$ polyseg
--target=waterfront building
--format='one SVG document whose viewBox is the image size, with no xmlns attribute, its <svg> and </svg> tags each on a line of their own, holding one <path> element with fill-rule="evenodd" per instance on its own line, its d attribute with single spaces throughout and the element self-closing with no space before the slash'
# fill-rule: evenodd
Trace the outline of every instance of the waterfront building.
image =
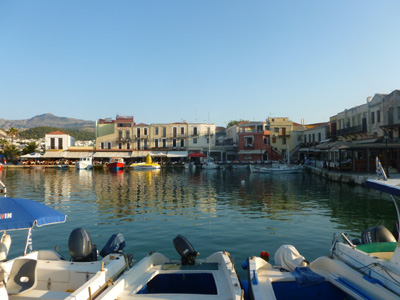
<svg viewBox="0 0 400 300">
<path fill-rule="evenodd" d="M 240 161 L 245 162 L 263 162 L 271 160 L 278 160 L 282 159 L 282 155 L 275 151 L 271 147 L 270 136 L 270 132 L 267 128 L 267 122 L 259 121 L 245 121 L 238 124 L 239 131 L 238 136 L 238 154 Z"/>
<path fill-rule="evenodd" d="M 128 149 L 141 150 L 149 150 L 151 146 L 150 145 L 150 140 L 151 142 L 150 135 L 150 125 L 144 123 L 140 123 L 133 126 L 133 134 L 132 138 L 133 144 L 131 148 Z"/>
<path fill-rule="evenodd" d="M 287 117 L 269 117 L 267 120 L 267 128 L 270 132 L 271 146 L 273 150 L 282 156 L 282 159 L 286 159 L 291 157 L 291 154 L 295 153 L 302 142 L 302 133 L 306 128 L 304 125 L 293 122 Z"/>
<path fill-rule="evenodd" d="M 99 119 L 98 123 L 96 127 L 96 142 L 95 146 L 96 150 L 132 150 L 132 142 L 133 128 L 135 125 L 133 116 L 117 116 L 115 120 L 109 118 Z"/>
<path fill-rule="evenodd" d="M 49 150 L 66 150 L 70 147 L 75 145 L 75 139 L 71 136 L 61 131 L 58 130 L 47 134 L 45 134 L 45 147 L 46 151 Z"/>
<path fill-rule="evenodd" d="M 205 123 L 189 123 L 188 125 L 189 135 L 187 149 L 189 154 L 196 152 L 200 152 L 206 155 L 208 155 L 216 160 L 221 160 L 221 151 L 215 151 L 216 137 L 216 128 L 215 124 Z M 209 149 L 211 150 L 209 154 Z"/>
</svg>

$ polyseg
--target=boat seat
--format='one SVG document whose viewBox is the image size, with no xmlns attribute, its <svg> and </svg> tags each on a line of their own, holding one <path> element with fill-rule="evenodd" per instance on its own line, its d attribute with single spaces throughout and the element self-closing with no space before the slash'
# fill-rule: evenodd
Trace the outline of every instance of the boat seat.
<svg viewBox="0 0 400 300">
<path fill-rule="evenodd" d="M 34 288 L 36 285 L 36 269 L 37 261 L 32 259 L 21 258 L 14 261 L 10 273 L 9 277 L 6 284 L 7 291 L 9 295 L 16 295 Z"/>
</svg>

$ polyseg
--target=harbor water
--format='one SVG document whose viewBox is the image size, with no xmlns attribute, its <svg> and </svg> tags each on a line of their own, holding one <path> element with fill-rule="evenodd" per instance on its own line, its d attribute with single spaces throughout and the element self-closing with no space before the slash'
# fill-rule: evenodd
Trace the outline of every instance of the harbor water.
<svg viewBox="0 0 400 300">
<path fill-rule="evenodd" d="M 359 237 L 364 229 L 381 224 L 392 230 L 396 214 L 394 206 L 389 196 L 360 186 L 352 186 L 330 182 L 309 173 L 280 175 L 253 174 L 247 169 L 225 169 L 221 170 L 206 170 L 191 171 L 184 169 L 165 169 L 154 171 L 139 171 L 127 170 L 114 173 L 104 170 L 45 169 L 41 170 L 25 169 L 7 169 L 0 172 L 0 178 L 7 186 L 7 196 L 36 200 L 68 215 L 66 223 L 41 227 L 33 229 L 33 249 L 53 249 L 58 245 L 62 254 L 69 260 L 68 241 L 70 231 L 79 227 L 86 228 L 99 251 L 113 233 L 121 232 L 126 241 L 125 253 L 132 253 L 136 262 L 152 251 L 160 252 L 171 258 L 179 258 L 171 240 L 179 234 L 186 236 L 203 259 L 215 251 L 227 250 L 235 261 L 236 269 L 241 277 L 246 276 L 239 266 L 248 256 L 259 255 L 261 250 L 269 251 L 273 263 L 273 254 L 281 244 L 293 244 L 309 262 L 321 255 L 329 255 L 333 234 L 347 232 L 352 238 Z M 26 240 L 27 230 L 9 232 L 12 242 L 9 258 L 22 254 Z"/>
</svg>

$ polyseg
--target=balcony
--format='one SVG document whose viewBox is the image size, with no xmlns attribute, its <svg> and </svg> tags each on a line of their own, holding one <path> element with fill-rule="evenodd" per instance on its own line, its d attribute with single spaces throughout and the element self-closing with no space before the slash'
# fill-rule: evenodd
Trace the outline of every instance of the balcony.
<svg viewBox="0 0 400 300">
<path fill-rule="evenodd" d="M 366 132 L 366 126 L 358 125 L 359 126 L 355 126 L 342 129 L 338 130 L 337 131 L 337 135 L 341 136 L 342 135 L 354 134 L 357 133 Z"/>
<path fill-rule="evenodd" d="M 121 142 L 126 143 L 126 142 L 130 142 L 133 140 L 129 137 L 120 137 L 116 139 L 117 142 Z"/>
</svg>

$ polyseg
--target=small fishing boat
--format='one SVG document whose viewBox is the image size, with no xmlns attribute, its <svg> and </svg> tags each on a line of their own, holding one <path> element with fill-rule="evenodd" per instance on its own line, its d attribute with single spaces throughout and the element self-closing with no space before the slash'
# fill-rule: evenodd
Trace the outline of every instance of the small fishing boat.
<svg viewBox="0 0 400 300">
<path fill-rule="evenodd" d="M 91 156 L 87 157 L 84 157 L 80 158 L 80 160 L 76 163 L 76 167 L 78 170 L 85 169 L 92 169 L 93 167 L 93 157 Z"/>
<path fill-rule="evenodd" d="M 302 169 L 302 167 L 301 166 L 297 166 L 284 164 L 277 167 L 265 167 L 250 165 L 250 168 L 251 172 L 256 173 L 260 173 L 279 174 L 290 174 L 301 173 Z"/>
<path fill-rule="evenodd" d="M 30 299 L 89 299 L 93 298 L 106 288 L 109 283 L 118 278 L 130 263 L 131 258 L 123 255 L 122 250 L 125 246 L 125 242 L 121 234 L 114 234 L 100 252 L 103 259 L 97 260 L 97 249 L 92 243 L 90 236 L 85 229 L 79 228 L 72 231 L 69 238 L 68 246 L 71 257 L 70 261 L 66 260 L 58 252 L 51 250 L 40 250 L 32 251 L 32 229 L 35 224 L 39 227 L 51 224 L 63 223 L 67 220 L 65 215 L 47 206 L 32 200 L 3 197 L 0 201 L 0 210 L 2 214 L 0 221 L 0 230 L 4 232 L 0 242 L 0 299 L 4 300 L 11 299 L 23 300 Z M 7 257 L 11 244 L 11 236 L 5 232 L 22 229 L 28 229 L 28 236 L 23 255 L 7 261 Z M 5 185 L 0 181 L 1 191 L 6 195 Z"/>
<path fill-rule="evenodd" d="M 244 267 L 247 268 L 248 280 L 245 284 L 248 284 L 250 299 L 254 300 L 283 299 L 322 299 L 326 300 L 335 299 L 386 299 L 398 299 L 398 296 L 381 286 L 364 278 L 361 274 L 340 261 L 334 260 L 328 257 L 320 257 L 309 264 L 298 252 L 292 245 L 284 245 L 279 248 L 275 254 L 275 265 L 270 264 L 267 257 L 250 257 Z"/>
<path fill-rule="evenodd" d="M 344 262 L 366 276 L 393 291 L 400 297 L 400 244 L 388 229 L 381 225 L 372 227 L 363 231 L 361 235 L 361 239 L 353 239 L 351 242 L 348 236 L 343 233 L 341 234 L 342 240 L 335 235 L 331 249 L 333 258 Z M 400 197 L 400 179 L 388 179 L 377 157 L 376 160 L 377 180 L 371 179 L 366 180 L 366 186 L 373 189 L 390 194 L 396 210 L 399 221 L 400 217 L 398 206 L 394 196 Z"/>
<path fill-rule="evenodd" d="M 112 157 L 114 158 L 110 158 L 110 160 L 108 164 L 108 168 L 111 170 L 120 170 L 124 169 L 125 163 L 123 158 L 117 157 Z"/>
<path fill-rule="evenodd" d="M 160 164 L 153 162 L 149 153 L 146 157 L 146 162 L 144 163 L 134 163 L 130 165 L 134 170 L 154 170 L 161 169 L 161 168 Z"/>
<path fill-rule="evenodd" d="M 200 299 L 231 299 L 236 300 L 243 299 L 243 293 L 241 285 L 228 252 L 217 252 L 204 259 L 197 259 L 198 254 L 184 237 L 178 235 L 174 240 L 175 247 L 181 256 L 181 260 L 171 260 L 162 254 L 155 252 L 151 253 L 136 264 L 133 268 L 126 272 L 111 286 L 100 295 L 96 300 L 120 299 L 118 300 L 143 299 L 189 299 L 193 300 Z"/>
</svg>

